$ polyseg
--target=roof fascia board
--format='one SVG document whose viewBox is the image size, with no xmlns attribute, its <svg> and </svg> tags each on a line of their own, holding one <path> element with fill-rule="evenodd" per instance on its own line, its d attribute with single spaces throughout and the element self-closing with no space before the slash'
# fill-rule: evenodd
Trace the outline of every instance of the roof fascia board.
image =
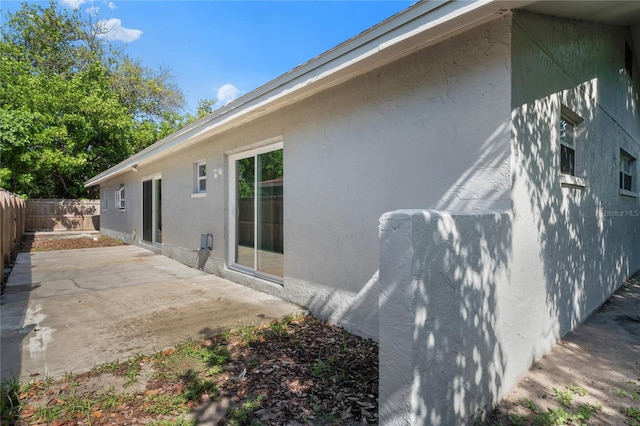
<svg viewBox="0 0 640 426">
<path fill-rule="evenodd" d="M 180 150 L 211 136 L 254 119 L 275 109 L 298 101 L 375 68 L 471 27 L 494 18 L 496 13 L 516 5 L 521 7 L 529 1 L 509 1 L 481 0 L 470 2 L 463 0 L 441 0 L 419 3 L 369 29 L 357 36 L 314 58 L 186 127 L 159 141 L 86 182 L 86 187 L 95 185 L 129 170 L 134 165 L 140 165 Z"/>
</svg>

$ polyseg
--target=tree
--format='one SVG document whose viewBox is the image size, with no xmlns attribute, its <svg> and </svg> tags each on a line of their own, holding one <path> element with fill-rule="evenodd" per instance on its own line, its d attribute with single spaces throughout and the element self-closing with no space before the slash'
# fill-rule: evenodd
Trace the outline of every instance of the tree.
<svg viewBox="0 0 640 426">
<path fill-rule="evenodd" d="M 184 99 L 169 70 L 154 70 L 143 66 L 139 61 L 129 57 L 120 49 L 114 48 L 103 38 L 98 37 L 100 29 L 88 18 L 82 17 L 78 11 L 68 12 L 52 2 L 47 7 L 25 4 L 3 24 L 0 42 L 0 186 L 17 193 L 32 197 L 82 197 L 91 195 L 83 186 L 83 182 L 186 124 L 192 117 L 178 114 Z"/>
</svg>

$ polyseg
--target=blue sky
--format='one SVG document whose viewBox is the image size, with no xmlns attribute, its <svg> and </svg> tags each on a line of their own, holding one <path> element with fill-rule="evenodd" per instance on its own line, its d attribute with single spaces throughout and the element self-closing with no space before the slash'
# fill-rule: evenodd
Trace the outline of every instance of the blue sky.
<svg viewBox="0 0 640 426">
<path fill-rule="evenodd" d="M 80 8 L 83 13 L 92 13 L 108 32 L 113 43 L 126 44 L 125 50 L 130 56 L 141 59 L 144 65 L 155 68 L 168 67 L 175 76 L 187 99 L 187 111 L 194 112 L 198 99 L 219 99 L 218 107 L 256 88 L 410 6 L 414 1 L 150 1 L 104 0 L 59 0 L 60 7 Z M 19 9 L 21 2 L 17 0 L 0 0 L 2 14 Z"/>
</svg>

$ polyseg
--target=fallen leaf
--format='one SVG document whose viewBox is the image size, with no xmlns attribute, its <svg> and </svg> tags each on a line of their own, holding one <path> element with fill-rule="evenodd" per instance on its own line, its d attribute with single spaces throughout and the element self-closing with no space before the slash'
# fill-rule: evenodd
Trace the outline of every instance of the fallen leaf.
<svg viewBox="0 0 640 426">
<path fill-rule="evenodd" d="M 33 416 L 36 412 L 37 410 L 33 407 L 29 407 L 31 406 L 27 407 L 24 407 L 20 412 L 20 417 L 24 418 L 28 418 Z"/>
</svg>

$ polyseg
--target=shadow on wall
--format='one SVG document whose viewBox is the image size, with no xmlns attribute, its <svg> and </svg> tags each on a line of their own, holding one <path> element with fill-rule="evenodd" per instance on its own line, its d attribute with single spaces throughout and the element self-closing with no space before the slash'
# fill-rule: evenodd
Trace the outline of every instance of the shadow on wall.
<svg viewBox="0 0 640 426">
<path fill-rule="evenodd" d="M 380 424 L 460 424 L 494 402 L 502 393 L 502 377 L 507 364 L 496 328 L 498 315 L 496 289 L 508 281 L 511 246 L 511 217 L 508 213 L 452 214 L 434 211 L 399 211 L 386 214 L 381 220 L 381 234 L 380 306 L 384 306 L 380 318 Z"/>
<path fill-rule="evenodd" d="M 338 324 L 350 331 L 363 337 L 378 340 L 378 298 L 379 280 L 377 271 L 358 292 L 359 293 L 327 287 L 325 291 L 317 284 L 314 293 L 305 305 L 319 318 Z M 353 324 L 365 324 L 368 329 L 354 328 Z"/>
<path fill-rule="evenodd" d="M 640 245 L 637 240 L 640 230 L 639 203 L 618 194 L 618 155 L 621 147 L 632 146 L 638 149 L 638 136 L 628 124 L 638 120 L 633 84 L 629 78 L 605 63 L 601 46 L 623 41 L 616 29 L 609 34 L 595 24 L 573 23 L 575 28 L 556 18 L 538 18 L 529 14 L 517 14 L 514 20 L 514 46 L 521 47 L 514 54 L 514 87 L 512 121 L 514 167 L 512 171 L 514 214 L 514 233 L 533 240 L 538 251 L 525 253 L 521 248 L 515 247 L 515 262 L 525 262 L 528 256 L 532 264 L 541 264 L 545 285 L 550 337 L 554 341 L 583 321 L 609 297 L 621 283 L 640 267 Z M 578 179 L 569 184 L 560 182 L 560 123 L 562 108 L 570 110 L 584 121 L 575 127 L 575 175 Z M 580 68 L 570 67 L 574 59 L 569 53 L 580 52 L 576 42 L 552 44 L 554 40 L 539 33 L 554 27 L 563 40 L 577 40 L 570 34 L 592 34 L 579 40 L 583 52 L 596 52 L 587 58 L 577 57 L 583 64 Z M 518 85 L 532 69 L 550 77 L 544 86 Z M 530 361 L 540 357 L 551 342 L 547 341 L 547 347 L 533 348 Z M 515 280 L 528 281 L 528 276 L 513 276 Z M 624 97 L 625 102 L 616 102 L 617 97 Z"/>
</svg>

